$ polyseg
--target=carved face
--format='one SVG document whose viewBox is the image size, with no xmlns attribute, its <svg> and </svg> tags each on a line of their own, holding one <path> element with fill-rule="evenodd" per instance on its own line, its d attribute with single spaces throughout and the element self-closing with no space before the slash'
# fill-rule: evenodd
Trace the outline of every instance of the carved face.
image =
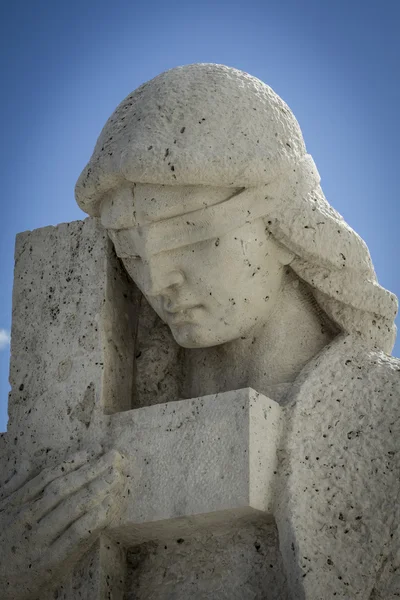
<svg viewBox="0 0 400 600">
<path fill-rule="evenodd" d="M 267 231 L 262 218 L 251 220 L 232 230 L 228 223 L 212 222 L 214 207 L 237 195 L 237 191 L 231 189 L 194 186 L 181 187 L 137 184 L 134 188 L 125 188 L 109 195 L 102 205 L 102 220 L 128 272 L 160 317 L 168 324 L 177 343 L 188 348 L 213 346 L 246 336 L 270 319 L 277 304 L 286 266 L 291 258 L 290 254 L 275 242 Z"/>
</svg>

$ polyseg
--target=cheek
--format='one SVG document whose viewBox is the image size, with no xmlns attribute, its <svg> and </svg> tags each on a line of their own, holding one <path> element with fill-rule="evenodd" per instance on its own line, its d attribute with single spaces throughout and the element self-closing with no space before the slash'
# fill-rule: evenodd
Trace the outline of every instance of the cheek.
<svg viewBox="0 0 400 600">
<path fill-rule="evenodd" d="M 232 238 L 227 240 L 221 239 L 211 240 L 206 244 L 199 245 L 187 254 L 182 254 L 180 258 L 181 268 L 185 276 L 187 286 L 190 291 L 201 297 L 207 305 L 217 307 L 223 306 L 226 311 L 231 310 L 239 301 L 240 296 L 246 296 L 246 291 L 252 283 L 251 278 L 253 271 L 251 265 L 244 252 L 240 241 Z M 236 302 L 234 296 L 239 296 Z"/>
<path fill-rule="evenodd" d="M 212 300 L 225 311 L 225 315 L 236 322 L 253 323 L 258 319 L 267 317 L 278 299 L 282 287 L 285 268 L 279 262 L 272 249 L 267 253 L 266 244 L 243 242 L 240 246 L 234 245 L 227 246 L 221 250 L 218 261 L 210 275 L 210 290 L 212 294 Z"/>
</svg>

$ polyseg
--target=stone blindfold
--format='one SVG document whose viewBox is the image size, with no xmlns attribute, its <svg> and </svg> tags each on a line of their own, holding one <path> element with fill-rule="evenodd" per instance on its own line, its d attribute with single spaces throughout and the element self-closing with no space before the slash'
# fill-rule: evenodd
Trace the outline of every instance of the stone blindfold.
<svg viewBox="0 0 400 600">
<path fill-rule="evenodd" d="M 272 182 L 265 185 L 247 188 L 236 193 L 228 199 L 213 205 L 170 218 L 147 224 L 141 225 L 135 221 L 134 200 L 132 193 L 132 211 L 129 216 L 129 222 L 125 221 L 124 225 L 113 218 L 109 198 L 103 202 L 101 219 L 103 226 L 107 228 L 116 246 L 118 255 L 122 258 L 132 257 L 132 245 L 136 250 L 137 254 L 143 258 L 180 247 L 215 238 L 223 235 L 259 218 L 267 218 L 272 205 L 282 201 L 274 194 L 268 195 Z M 290 176 L 285 178 L 286 185 L 294 189 L 288 190 L 287 198 L 295 196 L 306 197 L 308 193 L 319 185 L 320 179 L 315 163 L 310 155 L 305 155 L 291 170 Z M 113 234 L 113 230 L 118 230 L 118 238 Z"/>
</svg>

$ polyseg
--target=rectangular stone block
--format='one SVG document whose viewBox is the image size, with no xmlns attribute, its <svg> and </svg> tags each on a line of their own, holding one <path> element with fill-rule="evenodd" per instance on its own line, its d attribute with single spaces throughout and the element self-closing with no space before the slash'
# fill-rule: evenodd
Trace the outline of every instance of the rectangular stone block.
<svg viewBox="0 0 400 600">
<path fill-rule="evenodd" d="M 263 513 L 271 513 L 277 456 L 276 451 L 281 429 L 281 409 L 277 403 L 248 388 L 195 399 L 177 401 L 138 409 L 110 416 L 106 430 L 108 444 L 124 453 L 129 459 L 131 483 L 131 499 L 119 523 L 110 534 L 127 545 L 184 533 L 206 525 L 223 526 L 241 518 L 253 517 Z"/>
<path fill-rule="evenodd" d="M 88 429 L 94 427 L 103 414 L 131 408 L 134 372 L 133 363 L 138 301 L 137 292 L 121 265 L 105 232 L 94 218 L 81 221 L 25 232 L 18 235 L 16 244 L 10 376 L 9 419 L 7 438 L 17 446 L 19 457 L 27 452 L 33 463 L 43 463 L 43 453 L 64 454 L 84 444 Z"/>
</svg>

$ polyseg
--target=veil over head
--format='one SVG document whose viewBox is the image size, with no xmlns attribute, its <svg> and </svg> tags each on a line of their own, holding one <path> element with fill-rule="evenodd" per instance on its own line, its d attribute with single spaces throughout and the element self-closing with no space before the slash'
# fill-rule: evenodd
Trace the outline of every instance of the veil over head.
<svg viewBox="0 0 400 600">
<path fill-rule="evenodd" d="M 119 105 L 102 130 L 91 158 L 78 180 L 76 187 L 76 199 L 81 209 L 93 216 L 99 216 L 102 203 L 109 193 L 128 182 L 170 185 L 192 185 L 246 188 L 237 198 L 255 218 L 262 216 L 271 234 L 297 256 L 290 266 L 310 287 L 318 304 L 343 331 L 360 336 L 369 346 L 379 348 L 389 353 L 393 347 L 396 331 L 394 321 L 397 311 L 396 297 L 378 284 L 367 246 L 325 199 L 315 164 L 307 153 L 300 128 L 291 110 L 272 89 L 258 79 L 234 68 L 212 64 L 195 64 L 171 69 L 139 87 Z"/>
</svg>

